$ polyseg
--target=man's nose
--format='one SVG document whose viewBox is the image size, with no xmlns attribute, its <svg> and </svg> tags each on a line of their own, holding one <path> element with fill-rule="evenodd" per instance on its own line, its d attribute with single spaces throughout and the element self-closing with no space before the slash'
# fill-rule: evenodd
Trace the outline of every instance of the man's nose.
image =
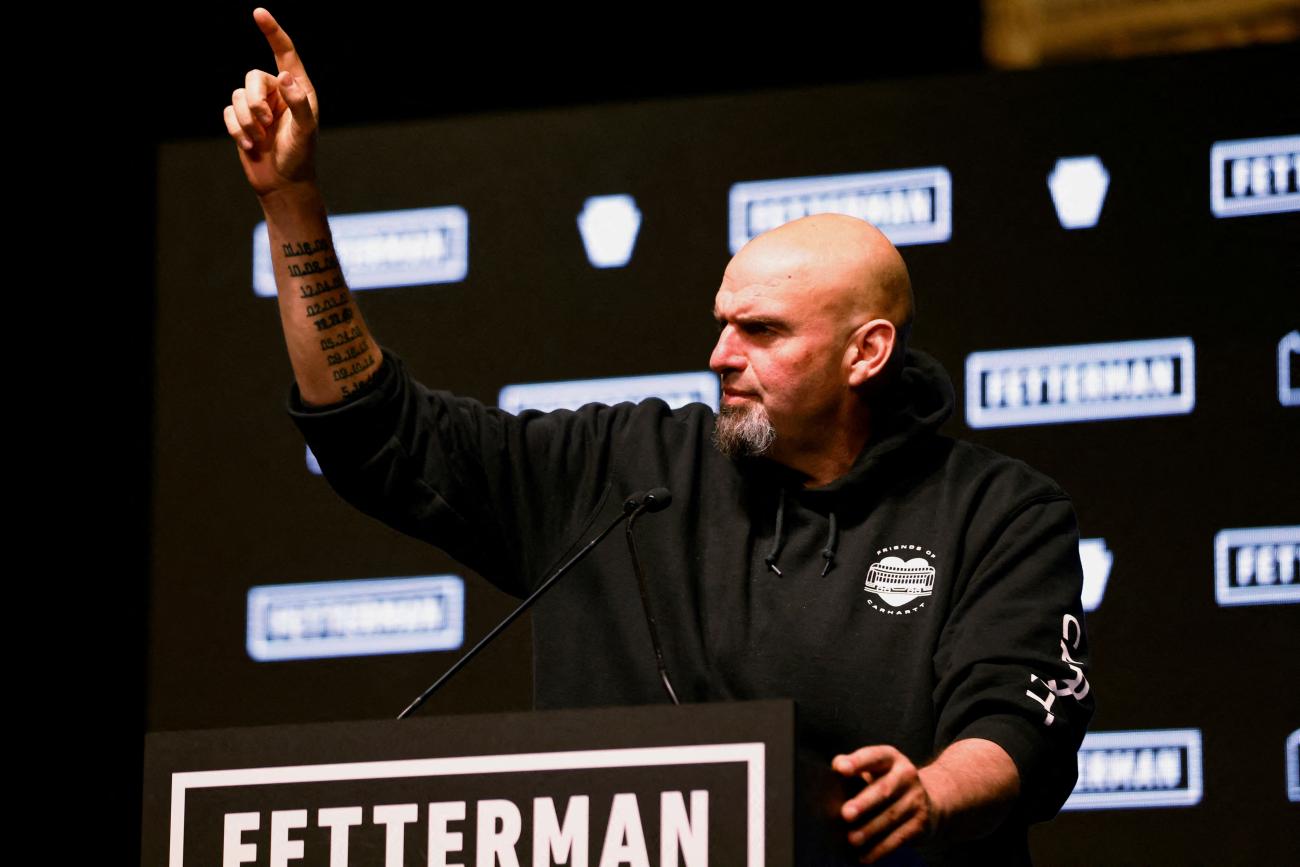
<svg viewBox="0 0 1300 867">
<path fill-rule="evenodd" d="M 739 353 L 734 340 L 734 329 L 729 325 L 724 327 L 712 352 L 709 363 L 710 369 L 721 376 L 728 372 L 743 369 L 745 364 L 743 356 Z"/>
</svg>

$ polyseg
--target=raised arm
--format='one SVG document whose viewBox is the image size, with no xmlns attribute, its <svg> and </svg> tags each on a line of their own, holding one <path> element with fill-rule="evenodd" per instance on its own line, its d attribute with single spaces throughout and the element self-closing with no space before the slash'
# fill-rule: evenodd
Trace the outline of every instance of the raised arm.
<svg viewBox="0 0 1300 867">
<path fill-rule="evenodd" d="M 364 389 L 383 359 L 348 289 L 335 254 L 324 203 L 316 181 L 314 156 L 318 125 L 317 96 L 291 40 L 267 9 L 258 7 L 253 13 L 275 56 L 278 74 L 252 69 L 223 112 L 227 130 L 236 143 L 245 174 L 262 207 L 267 222 L 280 314 L 289 356 L 303 401 L 317 406 L 335 403 Z"/>
</svg>

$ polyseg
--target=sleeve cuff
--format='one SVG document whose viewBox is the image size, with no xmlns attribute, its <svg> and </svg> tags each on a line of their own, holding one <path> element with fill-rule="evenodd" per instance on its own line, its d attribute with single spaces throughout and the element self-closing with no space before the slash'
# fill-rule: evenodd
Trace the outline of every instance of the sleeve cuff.
<svg viewBox="0 0 1300 867">
<path fill-rule="evenodd" d="M 309 406 L 304 403 L 296 381 L 291 382 L 286 405 L 287 413 L 299 429 L 318 460 L 323 461 L 347 454 L 368 456 L 375 453 L 393 434 L 401 398 L 404 368 L 401 358 L 381 345 L 383 359 L 368 388 L 361 393 L 334 404 L 323 406 Z"/>
</svg>

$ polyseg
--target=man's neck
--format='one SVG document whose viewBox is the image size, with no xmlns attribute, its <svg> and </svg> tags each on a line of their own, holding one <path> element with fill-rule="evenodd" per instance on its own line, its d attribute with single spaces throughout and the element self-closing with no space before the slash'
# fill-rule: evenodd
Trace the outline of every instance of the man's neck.
<svg viewBox="0 0 1300 867">
<path fill-rule="evenodd" d="M 781 442 L 779 437 L 770 455 L 770 459 L 802 474 L 806 477 L 804 488 L 813 488 L 825 486 L 847 474 L 851 469 L 870 439 L 871 430 L 870 415 L 865 409 L 857 416 L 827 425 L 827 438 L 802 449 L 797 448 L 797 444 L 787 444 L 787 448 L 780 448 Z"/>
</svg>

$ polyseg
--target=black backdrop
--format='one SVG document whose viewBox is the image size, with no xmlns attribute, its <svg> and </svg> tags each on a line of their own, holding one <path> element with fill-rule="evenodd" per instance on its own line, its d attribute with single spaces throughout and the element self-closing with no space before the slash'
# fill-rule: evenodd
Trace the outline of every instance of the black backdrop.
<svg viewBox="0 0 1300 867">
<path fill-rule="evenodd" d="M 1196 408 L 1188 415 L 972 431 L 956 416 L 947 429 L 1026 460 L 1056 478 L 1074 496 L 1084 536 L 1104 538 L 1115 558 L 1104 602 L 1088 619 L 1100 707 L 1095 731 L 1199 727 L 1205 745 L 1205 796 L 1200 806 L 1067 814 L 1035 835 L 1036 852 L 1048 863 L 1142 861 L 1154 848 L 1169 862 L 1196 862 L 1212 851 L 1275 862 L 1296 851 L 1297 806 L 1286 800 L 1281 745 L 1300 724 L 1296 658 L 1297 608 L 1285 605 L 1220 608 L 1214 598 L 1213 539 L 1219 529 L 1295 524 L 1297 412 L 1277 403 L 1276 344 L 1300 323 L 1300 220 L 1292 213 L 1215 220 L 1209 208 L 1209 150 L 1214 141 L 1300 134 L 1300 114 L 1282 82 L 1295 70 L 1285 52 L 1255 51 L 1047 71 L 803 89 L 326 131 L 320 159 L 326 197 L 337 214 L 456 204 L 471 217 L 470 264 L 465 282 L 358 292 L 370 325 L 426 382 L 490 402 L 507 383 L 704 369 L 714 335 L 708 309 L 727 258 L 727 193 L 733 182 L 943 165 L 953 176 L 952 241 L 902 248 L 918 292 L 916 342 L 948 366 L 962 399 L 962 366 L 970 351 L 1187 336 L 1197 345 Z M 282 411 L 288 376 L 274 303 L 251 292 L 251 230 L 260 217 L 227 141 L 170 144 L 160 151 L 149 727 L 157 729 L 391 716 L 453 657 L 447 653 L 276 663 L 254 663 L 244 649 L 246 591 L 255 584 L 464 571 L 441 554 L 352 513 L 304 468 L 301 443 Z M 530 668 L 526 629 L 518 629 L 428 708 L 441 714 L 527 707 Z M 597 271 L 586 263 L 574 222 L 586 196 L 619 192 L 635 196 L 644 221 L 628 267 Z M 1098 154 L 1110 172 L 1110 189 L 1096 229 L 1065 231 L 1057 223 L 1045 179 L 1059 157 Z M 470 577 L 466 636 L 479 635 L 506 610 L 507 598 Z"/>
</svg>

